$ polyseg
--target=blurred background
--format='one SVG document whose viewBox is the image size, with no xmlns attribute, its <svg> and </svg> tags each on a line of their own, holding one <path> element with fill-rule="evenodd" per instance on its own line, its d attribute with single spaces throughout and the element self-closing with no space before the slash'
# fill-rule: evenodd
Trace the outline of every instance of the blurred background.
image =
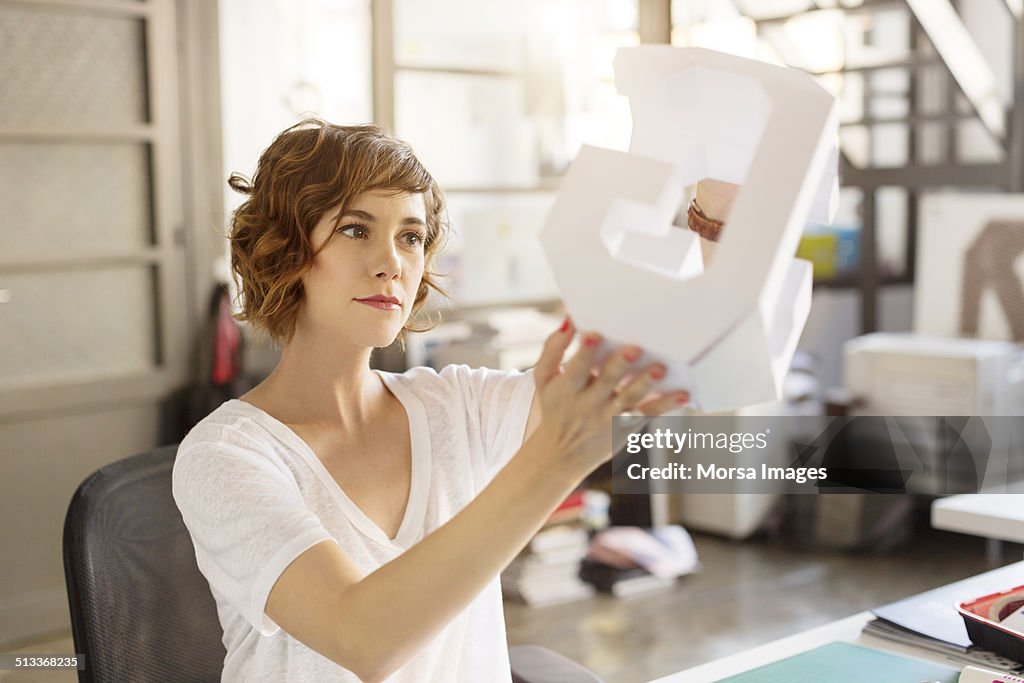
<svg viewBox="0 0 1024 683">
<path fill-rule="evenodd" d="M 454 362 L 512 368 L 532 365 L 542 339 L 561 321 L 561 301 L 536 237 L 567 167 L 583 143 L 626 150 L 630 132 L 630 108 L 614 87 L 612 60 L 618 47 L 660 43 L 705 47 L 807 71 L 840 100 L 841 202 L 832 226 L 808 225 L 797 254 L 815 262 L 814 300 L 785 397 L 773 410 L 810 414 L 863 410 L 945 415 L 1021 409 L 1017 386 L 949 367 L 950 357 L 1015 362 L 1024 303 L 991 291 L 980 295 L 981 325 L 965 326 L 952 307 L 971 278 L 963 256 L 991 219 L 1016 225 L 1002 250 L 1014 250 L 1024 226 L 1024 174 L 1024 8 L 1021 0 L 476 0 L 0 0 L 0 648 L 38 650 L 38 642 L 70 643 L 60 541 L 66 507 L 79 482 L 102 465 L 180 438 L 196 419 L 270 372 L 277 352 L 228 318 L 221 287 L 229 281 L 224 229 L 240 198 L 225 185 L 230 172 L 252 173 L 259 155 L 277 133 L 309 113 L 343 125 L 376 120 L 409 141 L 448 194 L 455 237 L 442 259 L 453 301 L 440 305 L 446 323 L 374 358 L 385 369 Z M 548 644 L 614 680 L 645 680 L 1006 561 L 1007 552 L 921 527 L 930 492 L 886 497 L 890 521 L 870 518 L 871 501 L 832 515 L 842 531 L 824 531 L 826 512 L 772 499 L 716 496 L 686 502 L 636 496 L 610 503 L 613 522 L 646 526 L 680 523 L 693 532 L 706 571 L 672 586 L 669 593 L 625 602 L 605 594 L 557 606 L 507 608 L 511 640 Z M 927 352 L 922 371 L 896 388 L 880 384 L 898 361 L 892 346 L 909 334 L 975 341 Z M 769 594 L 779 601 L 753 625 L 741 618 L 748 601 Z M 1011 258 L 1003 279 L 1020 278 L 1021 262 Z M 847 355 L 862 353 L 858 373 L 848 372 Z M 794 525 L 794 518 L 818 520 L 818 532 Z"/>
</svg>

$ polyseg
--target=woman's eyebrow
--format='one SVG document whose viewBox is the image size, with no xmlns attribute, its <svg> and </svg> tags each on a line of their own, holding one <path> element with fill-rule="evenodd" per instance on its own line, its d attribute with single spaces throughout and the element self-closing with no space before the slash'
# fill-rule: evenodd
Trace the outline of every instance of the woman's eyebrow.
<svg viewBox="0 0 1024 683">
<path fill-rule="evenodd" d="M 360 210 L 354 209 L 350 209 L 344 212 L 343 217 L 349 216 L 358 218 L 367 221 L 371 222 L 375 221 L 375 217 L 368 212 Z"/>
<path fill-rule="evenodd" d="M 373 222 L 377 219 L 370 213 L 362 210 L 354 209 L 345 211 L 344 216 L 349 216 L 359 218 L 368 222 Z M 412 225 L 427 226 L 424 220 L 414 216 L 409 216 L 402 220 L 402 225 Z"/>
</svg>

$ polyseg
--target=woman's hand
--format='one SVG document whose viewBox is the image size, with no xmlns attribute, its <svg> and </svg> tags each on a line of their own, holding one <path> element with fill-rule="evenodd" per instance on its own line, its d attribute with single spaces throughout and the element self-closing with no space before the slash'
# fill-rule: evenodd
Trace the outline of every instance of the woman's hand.
<svg viewBox="0 0 1024 683">
<path fill-rule="evenodd" d="M 556 455 L 556 462 L 566 466 L 574 476 L 581 478 L 612 456 L 611 418 L 627 411 L 653 416 L 662 414 L 685 403 L 688 399 L 688 392 L 653 393 L 655 386 L 665 377 L 667 370 L 662 363 L 640 363 L 643 350 L 636 346 L 624 346 L 615 350 L 599 363 L 598 358 L 602 342 L 601 335 L 593 332 L 584 333 L 577 351 L 563 368 L 562 359 L 576 332 L 568 318 L 564 327 L 548 338 L 535 369 L 535 380 L 541 407 L 541 420 L 532 438 L 541 439 Z"/>
</svg>

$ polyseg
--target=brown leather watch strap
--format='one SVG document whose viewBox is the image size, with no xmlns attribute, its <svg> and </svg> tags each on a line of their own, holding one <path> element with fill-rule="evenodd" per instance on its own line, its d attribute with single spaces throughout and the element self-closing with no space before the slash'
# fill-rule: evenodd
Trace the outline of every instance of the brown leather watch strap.
<svg viewBox="0 0 1024 683">
<path fill-rule="evenodd" d="M 690 203 L 687 214 L 687 223 L 688 227 L 691 231 L 695 232 L 705 239 L 714 242 L 720 241 L 719 240 L 723 226 L 723 222 L 708 217 L 699 206 L 695 198 Z"/>
</svg>

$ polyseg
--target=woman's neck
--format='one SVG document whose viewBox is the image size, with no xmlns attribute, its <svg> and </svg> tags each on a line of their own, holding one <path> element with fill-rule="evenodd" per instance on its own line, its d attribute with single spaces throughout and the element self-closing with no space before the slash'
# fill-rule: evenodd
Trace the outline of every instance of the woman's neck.
<svg viewBox="0 0 1024 683">
<path fill-rule="evenodd" d="M 369 367 L 371 348 L 340 348 L 336 338 L 327 338 L 297 331 L 283 349 L 280 360 L 270 376 L 241 398 L 256 405 L 286 424 L 336 428 L 363 424 L 378 411 L 387 390 Z"/>
</svg>

